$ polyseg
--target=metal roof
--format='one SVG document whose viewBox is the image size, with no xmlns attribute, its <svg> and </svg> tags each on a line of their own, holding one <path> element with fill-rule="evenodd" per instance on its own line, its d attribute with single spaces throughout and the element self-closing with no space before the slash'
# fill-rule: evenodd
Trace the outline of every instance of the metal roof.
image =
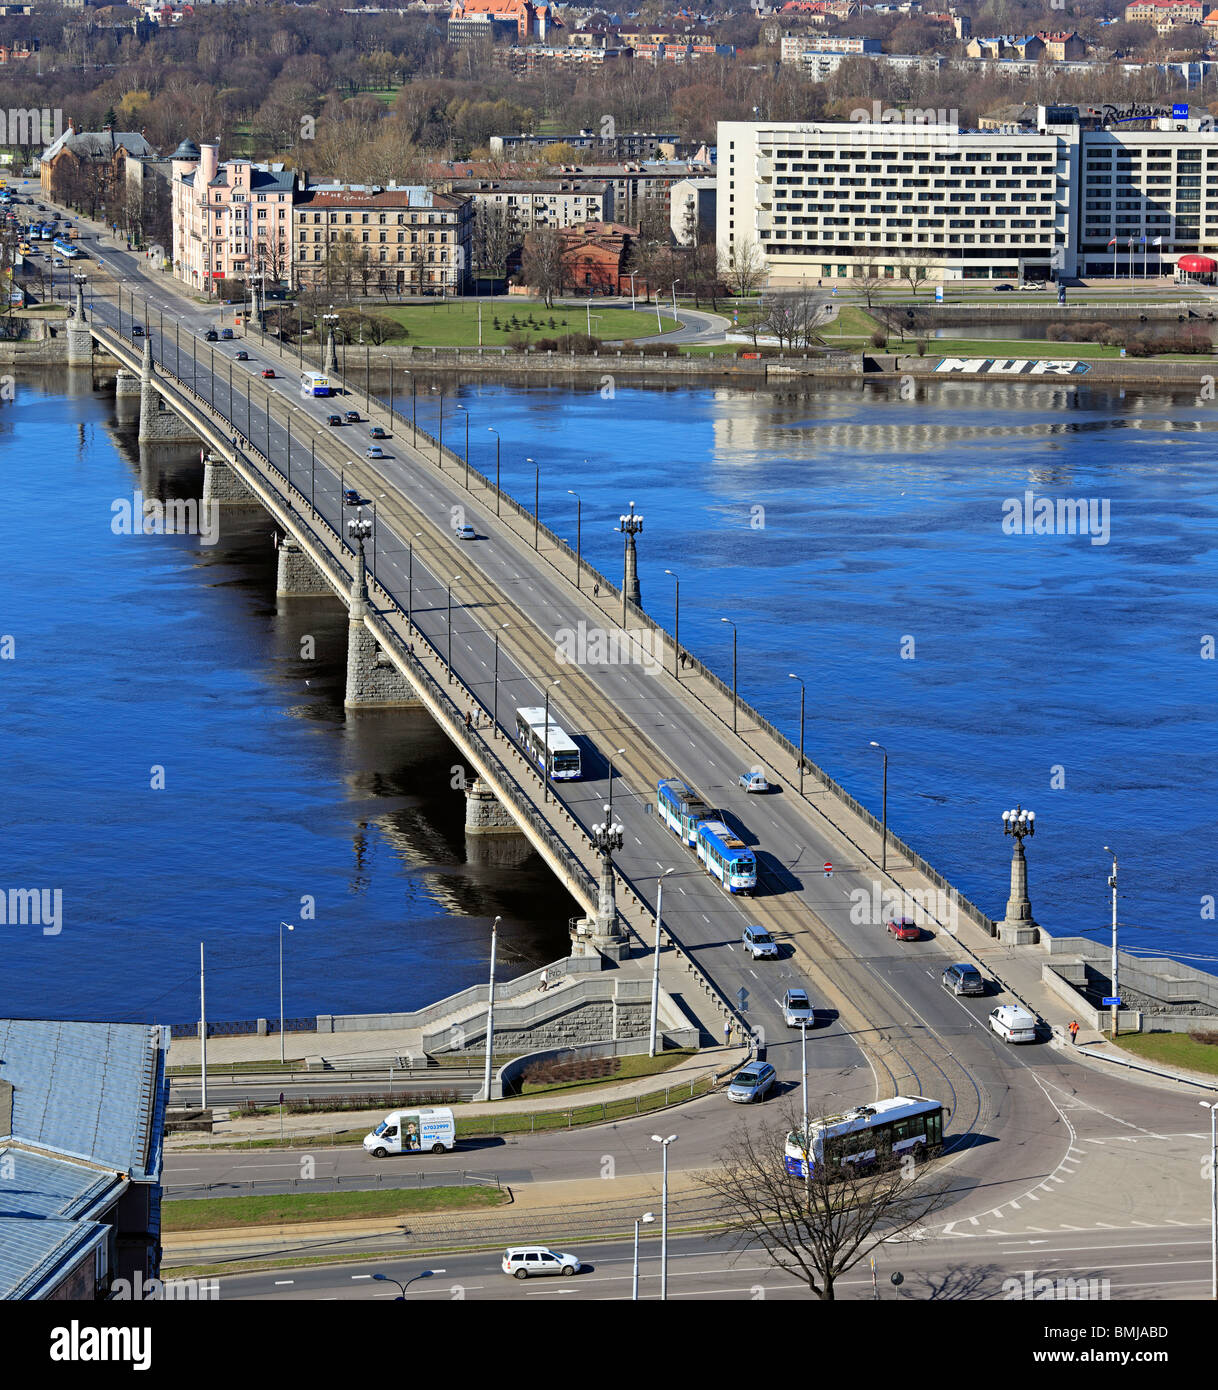
<svg viewBox="0 0 1218 1390">
<path fill-rule="evenodd" d="M 155 1025 L 88 1022 L 0 1019 L 0 1079 L 13 1086 L 11 1137 L 31 1146 L 104 1165 L 137 1181 L 159 1181 L 163 1114 L 167 1087 L 163 1066 L 168 1047 L 168 1030 Z"/>
<path fill-rule="evenodd" d="M 0 1217 L 0 1300 L 26 1300 L 38 1297 L 40 1289 L 50 1281 L 61 1278 L 64 1271 L 76 1265 L 90 1249 L 105 1243 L 110 1228 L 104 1223 L 61 1220 L 8 1219 Z"/>
</svg>

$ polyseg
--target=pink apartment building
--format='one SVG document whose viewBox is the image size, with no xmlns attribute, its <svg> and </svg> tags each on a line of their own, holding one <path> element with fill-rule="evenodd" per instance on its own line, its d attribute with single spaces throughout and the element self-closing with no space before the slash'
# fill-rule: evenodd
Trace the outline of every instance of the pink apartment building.
<svg viewBox="0 0 1218 1390">
<path fill-rule="evenodd" d="M 193 289 L 211 295 L 217 282 L 223 278 L 262 279 L 269 285 L 286 284 L 290 279 L 293 257 L 293 206 L 297 175 L 279 165 L 261 165 L 242 159 L 219 162 L 217 144 L 196 145 L 185 139 L 172 154 L 173 236 L 173 268 L 176 275 Z"/>
</svg>

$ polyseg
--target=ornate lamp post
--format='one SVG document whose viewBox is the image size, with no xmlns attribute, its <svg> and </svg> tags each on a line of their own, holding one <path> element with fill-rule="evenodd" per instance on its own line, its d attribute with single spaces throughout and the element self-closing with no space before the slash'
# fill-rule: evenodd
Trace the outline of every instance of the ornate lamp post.
<svg viewBox="0 0 1218 1390">
<path fill-rule="evenodd" d="M 1030 942 L 1037 925 L 1033 918 L 1027 890 L 1027 870 L 1023 839 L 1035 835 L 1035 813 L 1017 806 L 1014 810 L 1003 811 L 1002 815 L 1004 834 L 1012 836 L 1014 840 L 1011 868 L 1011 886 L 1005 916 L 1000 925 L 1000 931 L 1004 939 L 1019 943 Z"/>
<path fill-rule="evenodd" d="M 351 617 L 355 619 L 362 619 L 367 610 L 368 592 L 364 542 L 372 533 L 372 523 L 361 515 L 349 521 L 347 527 L 350 535 L 357 548 L 357 558 L 355 579 L 353 585 Z"/>
<path fill-rule="evenodd" d="M 617 925 L 615 890 L 612 855 L 622 848 L 624 837 L 623 825 L 611 820 L 610 809 L 606 804 L 604 821 L 591 827 L 591 842 L 601 861 L 597 909 L 593 924 L 593 942 L 602 953 L 619 960 L 624 952 L 625 943 Z"/>
<path fill-rule="evenodd" d="M 633 500 L 629 503 L 630 513 L 620 515 L 618 530 L 624 535 L 624 575 L 622 592 L 623 604 L 622 624 L 625 628 L 628 601 L 641 608 L 641 594 L 637 570 L 637 555 L 635 538 L 643 529 L 643 515 L 634 513 L 635 504 Z"/>
</svg>

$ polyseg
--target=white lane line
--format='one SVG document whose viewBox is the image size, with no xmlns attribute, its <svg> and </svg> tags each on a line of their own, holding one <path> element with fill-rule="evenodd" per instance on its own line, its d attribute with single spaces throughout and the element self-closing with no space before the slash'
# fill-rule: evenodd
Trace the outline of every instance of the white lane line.
<svg viewBox="0 0 1218 1390">
<path fill-rule="evenodd" d="M 296 1281 L 288 1279 L 290 1280 L 280 1280 L 274 1281 L 275 1286 L 291 1286 Z"/>
</svg>

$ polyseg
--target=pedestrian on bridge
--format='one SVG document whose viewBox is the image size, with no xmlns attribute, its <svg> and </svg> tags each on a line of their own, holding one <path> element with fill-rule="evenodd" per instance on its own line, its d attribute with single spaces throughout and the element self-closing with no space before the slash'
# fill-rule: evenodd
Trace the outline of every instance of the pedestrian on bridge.
<svg viewBox="0 0 1218 1390">
<path fill-rule="evenodd" d="M 1072 1020 L 1068 1026 L 1073 1046 L 1077 1044 L 1077 1037 L 1080 1027 L 1078 1020 Z"/>
<path fill-rule="evenodd" d="M 725 1046 L 730 1046 L 732 1035 L 732 1026 L 730 1021 L 725 1021 L 724 1028 L 724 1036 Z"/>
</svg>

